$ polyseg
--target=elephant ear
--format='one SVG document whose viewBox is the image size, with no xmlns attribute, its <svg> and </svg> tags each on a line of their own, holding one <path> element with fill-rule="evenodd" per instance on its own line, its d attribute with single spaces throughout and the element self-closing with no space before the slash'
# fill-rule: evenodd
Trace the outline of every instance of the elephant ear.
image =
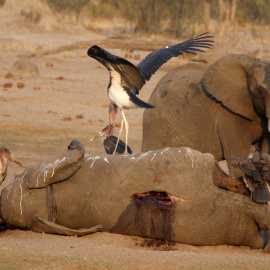
<svg viewBox="0 0 270 270">
<path fill-rule="evenodd" d="M 246 118 L 250 120 L 253 120 L 255 114 L 253 106 L 252 96 L 250 95 L 246 71 L 245 66 L 245 62 L 249 61 L 242 55 L 229 55 L 231 56 L 226 56 L 220 59 L 214 63 L 208 68 L 203 77 L 203 90 L 212 98 L 218 102 L 227 109 L 236 114 Z"/>
<path fill-rule="evenodd" d="M 73 140 L 69 146 L 67 153 L 60 155 L 56 157 L 50 158 L 41 163 L 29 170 L 27 172 L 26 176 L 28 180 L 28 187 L 31 189 L 40 188 L 44 188 L 50 185 L 66 180 L 70 177 L 79 169 L 81 165 L 84 160 L 84 155 L 85 151 L 83 145 L 79 141 Z"/>
</svg>

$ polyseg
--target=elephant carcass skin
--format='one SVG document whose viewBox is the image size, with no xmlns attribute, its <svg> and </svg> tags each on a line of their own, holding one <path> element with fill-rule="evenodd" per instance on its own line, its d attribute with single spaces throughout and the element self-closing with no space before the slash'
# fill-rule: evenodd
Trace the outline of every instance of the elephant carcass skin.
<svg viewBox="0 0 270 270">
<path fill-rule="evenodd" d="M 220 176 L 214 157 L 210 154 L 203 154 L 188 148 L 165 148 L 160 150 L 132 155 L 109 156 L 105 155 L 86 155 L 80 165 L 73 160 L 71 165 L 75 170 L 70 170 L 71 176 L 64 179 L 60 177 L 63 168 L 51 167 L 56 162 L 52 159 L 48 162 L 42 163 L 16 177 L 14 181 L 1 192 L 1 210 L 2 218 L 9 227 L 17 227 L 40 232 L 57 233 L 71 235 L 80 235 L 100 230 L 102 225 L 105 231 L 116 233 L 162 239 L 196 245 L 216 245 L 220 244 L 241 245 L 247 245 L 256 248 L 263 248 L 268 241 L 268 237 L 261 237 L 260 233 L 270 227 L 270 218 L 268 206 L 255 204 L 249 197 L 218 188 L 214 183 L 214 177 Z M 59 175 L 52 184 L 51 177 L 52 173 Z M 57 160 L 62 160 L 66 155 L 61 155 Z M 71 158 L 66 158 L 67 164 Z"/>
</svg>

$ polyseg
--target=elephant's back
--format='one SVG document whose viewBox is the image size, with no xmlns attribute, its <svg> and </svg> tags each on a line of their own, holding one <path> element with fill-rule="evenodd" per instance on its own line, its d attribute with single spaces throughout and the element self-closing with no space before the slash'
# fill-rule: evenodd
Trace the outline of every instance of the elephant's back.
<svg viewBox="0 0 270 270">
<path fill-rule="evenodd" d="M 163 76 L 155 88 L 148 102 L 156 107 L 163 103 L 175 103 L 175 98 L 185 100 L 185 95 L 188 90 L 190 83 L 192 88 L 198 93 L 197 87 L 203 75 L 204 71 L 204 67 L 200 65 L 194 64 L 188 64 L 180 67 L 170 72 Z M 186 89 L 187 91 L 183 91 Z"/>
<path fill-rule="evenodd" d="M 208 119 L 215 116 L 217 107 L 215 103 L 210 100 L 203 92 L 200 86 L 200 83 L 204 73 L 205 68 L 194 64 L 189 64 L 168 73 L 161 79 L 151 96 L 149 102 L 156 108 L 149 110 L 145 110 L 143 121 L 143 136 L 142 151 L 155 150 L 163 147 L 172 146 L 182 147 L 185 146 L 204 152 L 209 152 L 214 148 L 220 148 L 219 141 L 217 137 L 217 132 L 214 131 L 213 119 Z M 211 149 L 208 149 L 204 144 L 211 140 Z M 213 150 L 216 155 L 222 155 L 221 150 L 217 153 Z"/>
</svg>

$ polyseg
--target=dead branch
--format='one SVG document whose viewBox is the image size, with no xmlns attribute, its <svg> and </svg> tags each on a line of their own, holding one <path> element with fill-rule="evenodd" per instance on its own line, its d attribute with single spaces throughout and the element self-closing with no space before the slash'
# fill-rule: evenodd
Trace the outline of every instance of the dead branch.
<svg viewBox="0 0 270 270">
<path fill-rule="evenodd" d="M 25 55 L 21 55 L 21 57 L 29 58 L 34 57 L 40 57 L 60 53 L 65 51 L 69 51 L 79 49 L 87 49 L 94 45 L 96 45 L 107 48 L 114 48 L 131 50 L 152 51 L 157 50 L 166 46 L 170 46 L 175 44 L 174 42 L 170 41 L 145 40 L 137 40 L 109 39 L 105 39 L 103 40 L 83 41 L 55 48 L 41 52 L 37 52 Z"/>
</svg>

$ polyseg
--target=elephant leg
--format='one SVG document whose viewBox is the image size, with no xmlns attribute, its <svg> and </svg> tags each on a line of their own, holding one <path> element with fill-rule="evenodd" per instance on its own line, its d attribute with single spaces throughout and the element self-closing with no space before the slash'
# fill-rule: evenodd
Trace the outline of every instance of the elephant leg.
<svg viewBox="0 0 270 270">
<path fill-rule="evenodd" d="M 239 177 L 241 176 L 244 177 L 244 174 L 240 169 L 236 168 L 231 165 L 231 160 L 232 156 L 230 154 L 226 154 L 228 155 L 225 155 L 227 163 L 228 168 L 229 170 L 229 174 L 230 176 Z"/>
<path fill-rule="evenodd" d="M 261 149 L 262 153 L 265 153 L 270 154 L 270 136 L 268 135 L 266 135 L 259 146 Z"/>
<path fill-rule="evenodd" d="M 230 175 L 235 177 L 244 176 L 244 174 L 239 168 L 234 168 L 231 164 L 231 157 L 246 157 L 247 159 L 249 153 L 251 144 L 255 141 L 261 137 L 261 133 L 256 124 L 253 124 L 246 120 L 238 116 L 232 116 L 230 112 L 226 112 L 224 116 L 222 113 L 223 118 L 223 122 L 218 125 L 218 134 L 223 152 L 223 155 L 227 162 L 228 167 Z M 231 128 L 228 130 L 229 123 Z"/>
<path fill-rule="evenodd" d="M 227 157 L 226 157 L 229 169 L 231 176 L 239 177 L 240 176 L 244 176 L 243 172 L 240 173 L 239 169 L 235 168 L 231 165 L 231 158 L 234 157 L 243 157 L 247 158 L 248 157 L 250 152 L 250 148 L 254 140 L 246 135 L 239 139 L 234 141 L 231 145 L 231 150 L 229 155 L 228 153 L 228 160 Z"/>
<path fill-rule="evenodd" d="M 168 124 L 166 120 L 162 118 L 162 112 L 161 112 L 159 107 L 155 104 L 156 108 L 154 109 L 155 111 L 146 109 L 144 112 L 143 119 L 143 134 L 142 147 L 141 151 L 144 152 L 152 150 L 161 149 L 168 146 Z"/>
</svg>

